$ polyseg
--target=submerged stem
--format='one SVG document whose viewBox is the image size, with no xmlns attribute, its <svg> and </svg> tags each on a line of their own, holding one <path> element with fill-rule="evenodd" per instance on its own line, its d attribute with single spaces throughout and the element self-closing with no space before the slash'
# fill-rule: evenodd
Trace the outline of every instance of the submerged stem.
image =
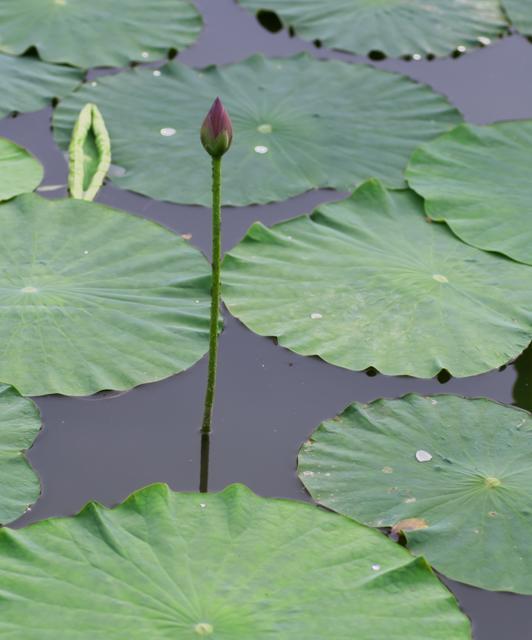
<svg viewBox="0 0 532 640">
<path fill-rule="evenodd" d="M 220 273 L 221 251 L 221 157 L 212 157 L 212 278 L 209 359 L 207 386 L 204 407 L 204 413 L 202 425 L 202 433 L 207 434 L 211 432 L 211 425 L 216 383 L 218 345 L 218 331 L 220 304 Z"/>
<path fill-rule="evenodd" d="M 199 489 L 200 493 L 208 493 L 209 471 L 210 445 L 210 440 L 211 434 L 207 432 L 201 434 L 201 445 L 200 468 L 200 478 Z"/>
</svg>

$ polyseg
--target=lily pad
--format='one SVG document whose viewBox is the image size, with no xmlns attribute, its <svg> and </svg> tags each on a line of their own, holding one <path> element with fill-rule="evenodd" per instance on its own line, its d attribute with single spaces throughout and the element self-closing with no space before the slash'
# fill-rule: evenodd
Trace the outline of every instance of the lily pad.
<svg viewBox="0 0 532 640">
<path fill-rule="evenodd" d="M 517 356 L 529 344 L 532 334 L 532 311 L 531 268 L 496 255 L 480 251 L 461 242 L 442 224 L 430 223 L 423 217 L 423 201 L 411 191 L 388 192 L 377 180 L 363 184 L 348 200 L 322 206 L 310 216 L 302 216 L 277 225 L 269 229 L 258 223 L 252 226 L 241 243 L 225 256 L 222 294 L 230 312 L 257 334 L 277 337 L 280 344 L 302 355 L 318 355 L 327 362 L 353 370 L 362 370 L 371 366 L 386 374 L 430 378 L 443 369 L 458 377 L 475 375 L 495 368 Z"/>
<path fill-rule="evenodd" d="M 233 485 L 220 494 L 176 494 L 163 485 L 154 485 L 138 492 L 112 511 L 92 502 L 75 518 L 48 520 L 18 531 L 0 530 L 0 574 L 2 586 L 2 613 L 0 631 L 14 640 L 111 639 L 181 639 L 211 636 L 220 640 L 318 638 L 352 639 L 355 629 L 358 640 L 373 640 L 399 634 L 412 640 L 468 640 L 469 623 L 448 591 L 440 584 L 423 559 L 416 559 L 380 534 L 349 520 L 302 503 L 259 498 L 243 486 Z"/>
<path fill-rule="evenodd" d="M 184 0 L 80 0 L 3 0 L 0 4 L 0 50 L 10 54 L 21 54 L 34 46 L 43 60 L 56 63 L 63 63 L 85 68 L 100 66 L 125 66 L 131 61 L 147 61 L 160 59 L 166 55 L 170 49 L 181 49 L 187 47 L 197 39 L 202 27 L 201 17 L 191 2 Z"/>
<path fill-rule="evenodd" d="M 504 122 L 486 126 L 462 125 L 415 151 L 407 170 L 407 178 L 411 187 L 426 199 L 426 213 L 435 220 L 444 220 L 462 240 L 481 249 L 503 253 L 515 260 L 532 265 L 532 187 L 528 167 L 530 150 L 532 143 L 532 120 L 517 122 Z"/>
<path fill-rule="evenodd" d="M 97 86 L 85 85 L 61 104 L 54 116 L 55 135 L 59 145 L 67 150 L 73 127 L 81 107 L 90 101 L 101 109 L 113 143 L 113 163 L 124 168 L 123 175 L 112 178 L 115 185 L 159 199 L 210 206 L 210 162 L 200 142 L 199 131 L 203 116 L 210 109 L 214 95 L 221 97 L 233 121 L 234 135 L 231 151 L 224 158 L 224 202 L 233 206 L 282 200 L 319 186 L 345 190 L 374 175 L 394 187 L 404 186 L 404 168 L 412 152 L 420 143 L 436 137 L 462 120 L 443 97 L 404 77 L 365 66 L 335 61 L 319 61 L 302 54 L 288 59 L 266 59 L 259 55 L 232 65 L 196 71 L 175 61 L 159 70 L 141 69 L 98 79 Z"/>
<path fill-rule="evenodd" d="M 44 174 L 44 170 L 40 162 L 24 148 L 5 138 L 0 137 L 0 200 L 6 200 L 20 194 L 33 191 L 41 182 Z"/>
<path fill-rule="evenodd" d="M 521 0 L 503 0 L 503 6 L 513 26 L 522 33 L 526 35 L 532 35 L 532 7 L 529 2 Z"/>
<path fill-rule="evenodd" d="M 35 439 L 41 427 L 41 421 L 39 412 L 35 404 L 31 400 L 23 398 L 14 388 L 0 384 L 0 525 L 13 521 L 24 513 L 30 505 L 36 501 L 40 493 L 40 481 L 26 459 L 24 451 L 30 447 Z"/>
<path fill-rule="evenodd" d="M 204 257 L 179 237 L 155 223 L 100 205 L 78 200 L 49 201 L 28 193 L 0 206 L 0 236 L 2 240 L 0 263 L 0 306 L 2 317 L 0 328 L 0 380 L 14 385 L 25 395 L 62 394 L 75 396 L 91 394 L 104 389 L 124 390 L 139 384 L 161 379 L 190 367 L 208 350 L 210 270 Z"/>
<path fill-rule="evenodd" d="M 456 50 L 460 51 L 484 44 L 489 44 L 490 40 L 507 32 L 508 26 L 498 0 L 395 0 L 329 0 L 325 3 L 320 0 L 300 0 L 290 3 L 285 0 L 239 0 L 241 5 L 255 12 L 273 11 L 286 26 L 292 27 L 296 34 L 307 40 L 318 40 L 328 47 L 360 54 L 365 54 L 375 51 L 394 57 L 409 55 L 428 55 L 445 56 Z"/>
<path fill-rule="evenodd" d="M 389 527 L 406 537 L 408 547 L 415 555 L 423 555 L 439 571 L 450 578 L 486 589 L 532 594 L 532 551 L 528 534 L 532 523 L 532 417 L 529 413 L 485 399 L 469 399 L 453 396 L 424 397 L 410 395 L 398 400 L 379 400 L 369 405 L 352 404 L 337 418 L 322 424 L 303 447 L 299 457 L 299 477 L 316 500 L 331 509 L 373 527 Z"/>
<path fill-rule="evenodd" d="M 0 54 L 0 76 L 2 80 L 2 90 L 0 94 L 0 118 L 14 112 L 32 112 L 48 106 L 54 98 L 60 98 L 74 90 L 77 85 L 82 81 L 82 75 L 80 71 L 66 67 L 44 63 L 32 57 L 19 58 Z M 0 3 L 0 11 L 4 4 Z"/>
</svg>

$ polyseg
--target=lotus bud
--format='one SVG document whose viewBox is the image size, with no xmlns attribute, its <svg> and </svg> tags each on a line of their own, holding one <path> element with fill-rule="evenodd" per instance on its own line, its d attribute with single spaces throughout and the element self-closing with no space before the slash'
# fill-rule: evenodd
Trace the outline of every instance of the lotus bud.
<svg viewBox="0 0 532 640">
<path fill-rule="evenodd" d="M 232 123 L 220 99 L 216 98 L 202 125 L 200 135 L 202 144 L 207 152 L 214 158 L 219 158 L 229 150 L 232 140 Z"/>
</svg>

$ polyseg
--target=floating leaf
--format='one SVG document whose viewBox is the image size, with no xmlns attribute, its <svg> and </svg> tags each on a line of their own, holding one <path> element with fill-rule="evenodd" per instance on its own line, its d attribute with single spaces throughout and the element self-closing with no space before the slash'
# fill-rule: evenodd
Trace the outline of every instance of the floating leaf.
<svg viewBox="0 0 532 640">
<path fill-rule="evenodd" d="M 532 7 L 530 3 L 525 0 L 503 0 L 503 6 L 513 26 L 522 33 L 526 35 L 532 35 Z"/>
<path fill-rule="evenodd" d="M 29 112 L 38 110 L 50 104 L 54 98 L 61 98 L 72 91 L 82 81 L 82 74 L 77 70 L 44 63 L 32 57 L 18 58 L 0 54 L 0 76 L 2 80 L 2 89 L 0 93 L 0 118 L 14 112 Z M 4 4 L 0 2 L 0 11 Z"/>
<path fill-rule="evenodd" d="M 0 525 L 13 521 L 24 513 L 30 505 L 36 501 L 40 492 L 40 484 L 37 476 L 27 461 L 24 453 L 33 443 L 41 427 L 41 422 L 38 409 L 31 400 L 21 397 L 17 391 L 11 387 L 0 384 Z"/>
<path fill-rule="evenodd" d="M 49 201 L 30 193 L 0 206 L 0 233 L 3 248 L 0 259 L 0 307 L 2 314 L 0 329 L 0 380 L 14 384 L 25 396 L 58 393 L 69 395 L 87 395 L 106 389 L 121 390 L 163 378 L 188 368 L 208 350 L 209 300 L 210 274 L 208 264 L 200 253 L 179 237 L 155 223 L 103 206 L 78 200 Z"/>
<path fill-rule="evenodd" d="M 376 51 L 394 57 L 409 55 L 447 55 L 456 50 L 461 51 L 484 44 L 489 44 L 490 40 L 507 32 L 508 26 L 498 0 L 395 0 L 329 0 L 325 3 L 320 0 L 300 0 L 290 3 L 285 0 L 239 0 L 241 5 L 255 12 L 266 11 L 275 12 L 284 24 L 293 28 L 298 36 L 308 40 L 318 40 L 326 46 L 359 54 L 365 54 Z"/>
<path fill-rule="evenodd" d="M 367 640 L 396 636 L 417 640 L 465 640 L 470 638 L 469 623 L 448 591 L 436 579 L 423 559 L 416 559 L 379 533 L 304 503 L 259 498 L 243 486 L 233 485 L 220 494 L 176 494 L 163 485 L 154 485 L 139 491 L 112 511 L 91 503 L 76 518 L 47 520 L 19 531 L 0 530 L 0 575 L 2 587 L 2 609 L 0 632 L 14 640 L 121 638 L 138 639 L 195 638 L 202 635 L 225 640 L 316 638 L 352 639 Z"/>
<path fill-rule="evenodd" d="M 424 217 L 422 200 L 411 191 L 387 192 L 378 181 L 367 181 L 347 200 L 322 206 L 310 216 L 304 216 L 267 228 L 260 224 L 253 225 L 244 240 L 225 257 L 222 294 L 230 311 L 257 334 L 278 337 L 280 344 L 302 355 L 318 355 L 328 362 L 353 370 L 362 370 L 371 366 L 388 375 L 403 374 L 427 378 L 446 368 L 454 376 L 469 376 L 493 369 L 515 357 L 529 344 L 532 333 L 532 291 L 530 287 L 531 268 L 496 255 L 483 252 L 458 241 L 445 225 L 428 223 Z"/>
<path fill-rule="evenodd" d="M 299 477 L 316 500 L 331 509 L 373 527 L 390 527 L 405 535 L 409 549 L 417 555 L 423 555 L 439 571 L 450 578 L 486 589 L 532 594 L 532 551 L 528 534 L 532 525 L 532 416 L 524 411 L 504 406 L 486 399 L 466 399 L 454 396 L 436 396 L 424 398 L 413 394 L 398 400 L 379 400 L 369 405 L 355 404 L 349 406 L 339 417 L 321 424 L 299 454 Z M 430 452 L 432 460 L 421 463 L 416 459 L 416 451 L 421 448 Z"/>
<path fill-rule="evenodd" d="M 40 183 L 43 177 L 44 170 L 40 162 L 24 148 L 5 138 L 0 137 L 0 200 L 6 200 L 20 194 L 33 191 Z"/>
<path fill-rule="evenodd" d="M 369 177 L 379 177 L 392 187 L 404 186 L 403 170 L 411 153 L 422 142 L 434 138 L 460 121 L 459 115 L 444 99 L 427 88 L 403 77 L 369 67 L 336 61 L 318 61 L 303 54 L 289 59 L 266 59 L 258 55 L 236 64 L 197 71 L 173 61 L 161 70 L 141 69 L 99 79 L 96 87 L 86 85 L 62 103 L 54 116 L 56 139 L 63 148 L 68 148 L 72 129 L 81 107 L 88 102 L 97 104 L 103 115 L 113 142 L 113 162 L 124 168 L 123 174 L 112 179 L 116 185 L 159 199 L 210 206 L 210 167 L 197 135 L 203 114 L 211 107 L 213 96 L 221 96 L 234 125 L 234 138 L 231 152 L 224 160 L 224 200 L 226 204 L 241 205 L 281 200 L 318 187 L 346 189 Z"/>
<path fill-rule="evenodd" d="M 0 4 L 0 50 L 12 54 L 21 54 L 31 47 L 35 47 L 43 60 L 86 68 L 98 66 L 125 66 L 131 61 L 143 61 L 156 60 L 165 56 L 171 48 L 183 49 L 193 43 L 200 33 L 202 24 L 201 16 L 191 3 L 185 0 L 64 0 L 3 0 Z"/>
<path fill-rule="evenodd" d="M 529 157 L 532 144 L 532 121 L 505 122 L 483 127 L 468 125 L 462 125 L 415 151 L 407 170 L 407 178 L 411 186 L 426 199 L 426 212 L 432 219 L 445 221 L 459 237 L 468 243 L 481 249 L 500 252 L 516 260 L 532 265 L 532 184 L 529 173 Z"/>
</svg>

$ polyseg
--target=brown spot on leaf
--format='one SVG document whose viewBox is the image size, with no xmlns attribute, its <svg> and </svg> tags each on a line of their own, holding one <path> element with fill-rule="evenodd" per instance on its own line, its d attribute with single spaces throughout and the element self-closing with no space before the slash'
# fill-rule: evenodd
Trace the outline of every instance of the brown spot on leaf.
<svg viewBox="0 0 532 640">
<path fill-rule="evenodd" d="M 408 532 L 427 528 L 428 524 L 426 520 L 419 518 L 408 518 L 410 519 L 405 519 L 398 522 L 392 527 L 392 534 L 398 534 L 402 532 Z"/>
</svg>

